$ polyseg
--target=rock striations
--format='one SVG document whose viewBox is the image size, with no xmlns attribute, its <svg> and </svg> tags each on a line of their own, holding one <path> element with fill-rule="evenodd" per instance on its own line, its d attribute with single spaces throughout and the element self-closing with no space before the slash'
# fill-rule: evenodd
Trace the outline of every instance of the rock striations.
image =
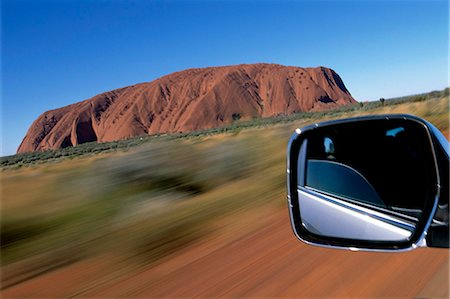
<svg viewBox="0 0 450 299">
<path fill-rule="evenodd" d="M 138 84 L 103 93 L 81 102 L 43 113 L 31 126 L 18 149 L 20 153 L 62 148 L 92 141 L 102 142 L 122 139 L 147 134 L 171 132 L 184 132 L 216 127 L 232 123 L 238 119 L 243 120 L 258 117 L 267 117 L 284 114 L 332 109 L 355 102 L 339 76 L 333 70 L 324 67 L 310 68 L 291 67 L 273 64 L 251 64 L 231 66 L 190 69 L 178 72 L 162 77 L 151 82 Z"/>
</svg>

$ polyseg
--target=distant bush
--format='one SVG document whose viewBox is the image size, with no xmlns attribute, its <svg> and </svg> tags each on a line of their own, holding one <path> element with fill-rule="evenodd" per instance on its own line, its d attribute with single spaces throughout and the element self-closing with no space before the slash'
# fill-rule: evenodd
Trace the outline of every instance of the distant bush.
<svg viewBox="0 0 450 299">
<path fill-rule="evenodd" d="M 241 119 L 241 114 L 239 113 L 233 113 L 232 116 L 233 121 L 237 121 Z"/>
</svg>

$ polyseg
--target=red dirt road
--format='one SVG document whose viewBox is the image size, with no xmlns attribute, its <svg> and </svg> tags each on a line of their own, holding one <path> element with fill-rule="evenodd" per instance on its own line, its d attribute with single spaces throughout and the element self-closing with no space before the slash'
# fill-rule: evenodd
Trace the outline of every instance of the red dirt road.
<svg viewBox="0 0 450 299">
<path fill-rule="evenodd" d="M 247 297 L 260 298 L 311 297 L 396 298 L 449 298 L 448 249 L 420 249 L 403 253 L 378 253 L 354 252 L 326 249 L 306 245 L 295 239 L 290 227 L 287 211 L 281 211 L 274 214 L 263 220 L 266 225 L 241 234 L 239 238 L 232 238 L 221 242 L 210 240 L 191 247 L 183 252 L 169 258 L 157 265 L 148 267 L 127 275 L 106 275 L 100 262 L 85 261 L 54 271 L 5 290 L 2 295 L 3 298 L 18 297 L 100 297 L 104 298 L 119 297 L 159 298 L 166 297 L 178 298 Z"/>
</svg>

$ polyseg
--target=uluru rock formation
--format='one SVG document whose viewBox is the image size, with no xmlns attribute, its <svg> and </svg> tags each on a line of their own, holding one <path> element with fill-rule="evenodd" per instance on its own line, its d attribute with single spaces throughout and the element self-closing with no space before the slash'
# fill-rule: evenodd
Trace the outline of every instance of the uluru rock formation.
<svg viewBox="0 0 450 299">
<path fill-rule="evenodd" d="M 103 93 L 81 102 L 43 113 L 31 126 L 18 149 L 19 153 L 62 148 L 92 141 L 102 142 L 122 139 L 147 134 L 191 131 L 221 126 L 231 123 L 237 119 L 248 119 L 256 117 L 267 117 L 283 114 L 291 114 L 300 112 L 326 110 L 357 102 L 352 97 L 336 72 L 326 67 L 305 68 L 268 64 L 249 64 L 243 65 L 190 69 L 170 74 L 150 82 L 138 84 Z"/>
</svg>

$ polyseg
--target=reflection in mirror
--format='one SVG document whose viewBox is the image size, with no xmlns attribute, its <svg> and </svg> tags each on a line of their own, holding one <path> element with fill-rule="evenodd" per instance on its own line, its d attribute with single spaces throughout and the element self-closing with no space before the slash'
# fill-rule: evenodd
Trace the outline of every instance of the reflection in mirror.
<svg viewBox="0 0 450 299">
<path fill-rule="evenodd" d="M 357 171 L 351 167 L 338 162 L 326 160 L 316 160 L 312 159 L 307 161 L 307 178 L 306 185 L 314 189 L 355 200 L 358 200 L 376 205 L 382 207 L 386 207 L 385 203 L 380 198 L 368 181 Z"/>
<path fill-rule="evenodd" d="M 299 154 L 298 194 L 302 224 L 311 233 L 324 236 L 359 240 L 382 241 L 406 241 L 411 237 L 418 223 L 421 219 L 429 184 L 427 178 L 430 170 L 426 158 L 430 155 L 429 150 L 421 140 L 427 140 L 426 132 L 417 123 L 391 120 L 374 123 L 366 122 L 356 124 L 343 124 L 315 129 L 315 133 L 308 137 Z"/>
<path fill-rule="evenodd" d="M 381 213 L 377 213 L 373 211 L 340 201 L 319 193 L 311 192 L 306 192 L 300 189 L 298 195 L 302 205 L 301 209 L 302 225 L 309 231 L 315 234 L 319 235 L 342 238 L 377 241 L 407 241 L 414 231 L 415 227 L 412 223 Z"/>
<path fill-rule="evenodd" d="M 324 144 L 325 152 L 327 156 L 327 158 L 331 159 L 335 157 L 333 157 L 334 151 L 334 146 L 333 142 L 330 138 L 326 137 L 324 139 Z"/>
</svg>

